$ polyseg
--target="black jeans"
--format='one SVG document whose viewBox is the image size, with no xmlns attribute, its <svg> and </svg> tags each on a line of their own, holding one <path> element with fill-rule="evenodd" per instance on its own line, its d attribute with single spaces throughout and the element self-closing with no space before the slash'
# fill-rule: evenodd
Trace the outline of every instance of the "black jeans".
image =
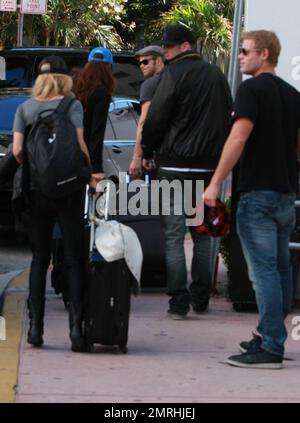
<svg viewBox="0 0 300 423">
<path fill-rule="evenodd" d="M 30 191 L 30 209 L 28 213 L 29 234 L 33 256 L 30 270 L 29 291 L 29 297 L 36 305 L 43 301 L 44 302 L 47 270 L 50 264 L 52 244 L 52 234 L 55 221 L 59 222 L 62 232 L 64 248 L 64 254 L 67 273 L 70 302 L 74 303 L 76 308 L 82 308 L 84 275 L 84 191 L 81 190 L 61 199 L 50 199 L 35 191 Z"/>
<path fill-rule="evenodd" d="M 206 188 L 213 174 L 208 172 L 198 173 L 194 173 L 170 171 L 159 169 L 158 176 L 160 181 L 166 180 L 170 183 L 177 181 L 180 185 L 171 192 L 169 205 L 168 203 L 169 198 L 164 198 L 164 193 L 161 202 L 167 213 L 164 216 L 161 209 L 161 223 L 164 234 L 166 259 L 167 277 L 167 293 L 171 298 L 169 301 L 170 311 L 181 314 L 185 314 L 189 311 L 190 303 L 196 307 L 203 307 L 208 305 L 211 288 L 211 271 L 210 267 L 211 249 L 211 240 L 209 236 L 196 232 L 194 226 L 188 226 L 184 212 L 179 213 L 175 210 L 178 206 L 183 209 L 183 202 L 187 193 L 185 189 L 184 182 L 189 181 L 193 182 L 192 189 L 192 203 L 194 208 L 196 200 L 196 181 L 203 181 Z M 192 281 L 189 290 L 187 286 L 187 273 L 184 246 L 184 240 L 188 228 L 191 235 L 193 243 L 193 254 L 191 270 Z M 178 192 L 183 194 L 175 199 L 175 196 Z"/>
</svg>

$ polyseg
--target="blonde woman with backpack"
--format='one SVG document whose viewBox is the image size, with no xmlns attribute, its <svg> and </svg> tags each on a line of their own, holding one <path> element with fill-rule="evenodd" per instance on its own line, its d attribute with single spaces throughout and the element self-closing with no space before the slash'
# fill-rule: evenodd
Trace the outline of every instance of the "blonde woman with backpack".
<svg viewBox="0 0 300 423">
<path fill-rule="evenodd" d="M 32 98 L 20 105 L 17 110 L 13 128 L 13 153 L 17 161 L 23 164 L 23 176 L 28 173 L 27 190 L 28 205 L 27 210 L 29 235 L 33 256 L 30 271 L 28 304 L 30 323 L 27 342 L 35 346 L 41 346 L 43 342 L 43 327 L 45 303 L 45 291 L 47 270 L 50 264 L 53 226 L 57 219 L 62 231 L 70 301 L 69 310 L 69 317 L 71 348 L 73 352 L 80 352 L 85 350 L 84 338 L 82 333 L 83 311 L 84 253 L 83 247 L 84 241 L 84 228 L 83 213 L 84 192 L 87 181 L 83 180 L 73 187 L 70 193 L 66 192 L 57 198 L 53 198 L 52 193 L 44 190 L 41 181 L 41 177 L 37 178 L 32 169 L 41 163 L 32 163 L 34 155 L 25 153 L 30 153 L 31 133 L 24 140 L 30 126 L 34 132 L 34 124 L 41 115 L 51 116 L 65 97 L 71 96 L 72 80 L 67 74 L 67 66 L 61 57 L 49 56 L 40 63 L 38 76 L 32 91 Z M 90 164 L 89 154 L 83 136 L 83 110 L 80 102 L 75 99 L 71 103 L 66 113 L 68 119 L 76 129 L 77 138 L 80 149 L 86 160 Z M 56 134 L 48 138 L 49 148 L 60 140 L 55 140 Z M 25 168 L 29 169 L 24 173 Z"/>
</svg>

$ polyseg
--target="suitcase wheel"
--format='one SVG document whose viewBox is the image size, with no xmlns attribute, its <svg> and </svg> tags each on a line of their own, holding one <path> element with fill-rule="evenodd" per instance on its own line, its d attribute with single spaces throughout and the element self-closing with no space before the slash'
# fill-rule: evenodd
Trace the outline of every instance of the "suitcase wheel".
<svg viewBox="0 0 300 423">
<path fill-rule="evenodd" d="M 234 311 L 238 312 L 243 311 L 243 303 L 239 302 L 233 302 L 232 306 L 233 306 Z"/>
<path fill-rule="evenodd" d="M 119 345 L 120 351 L 124 354 L 126 354 L 128 351 L 128 349 L 126 345 Z"/>
<path fill-rule="evenodd" d="M 93 352 L 93 344 L 86 344 L 86 352 L 91 353 Z"/>
</svg>

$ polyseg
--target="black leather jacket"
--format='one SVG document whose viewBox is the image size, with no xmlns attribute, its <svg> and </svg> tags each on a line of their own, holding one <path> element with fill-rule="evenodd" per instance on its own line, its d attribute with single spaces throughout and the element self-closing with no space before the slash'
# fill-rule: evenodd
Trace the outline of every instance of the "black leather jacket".
<svg viewBox="0 0 300 423">
<path fill-rule="evenodd" d="M 157 166 L 194 167 L 207 169 L 214 168 L 218 162 L 223 146 L 230 129 L 230 118 L 232 110 L 232 100 L 230 90 L 226 79 L 219 68 L 202 60 L 199 54 L 191 51 L 177 56 L 169 62 L 162 74 L 161 80 L 151 104 L 144 126 L 142 134 L 142 145 L 145 158 L 152 158 L 155 150 Z"/>
</svg>

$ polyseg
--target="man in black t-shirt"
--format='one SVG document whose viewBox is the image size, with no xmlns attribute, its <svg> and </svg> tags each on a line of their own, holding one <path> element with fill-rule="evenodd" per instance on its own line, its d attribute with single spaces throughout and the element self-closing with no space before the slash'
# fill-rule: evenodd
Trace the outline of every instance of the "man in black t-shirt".
<svg viewBox="0 0 300 423">
<path fill-rule="evenodd" d="M 140 93 L 141 113 L 138 124 L 136 134 L 136 142 L 131 163 L 129 168 L 129 172 L 133 177 L 137 177 L 141 175 L 142 163 L 146 168 L 148 170 L 152 170 L 153 166 L 151 162 L 142 160 L 143 156 L 141 144 L 141 136 L 144 123 L 153 97 L 160 80 L 161 74 L 164 68 L 164 62 L 163 51 L 161 47 L 154 45 L 150 45 L 136 52 L 135 56 L 139 63 L 139 65 L 143 74 L 146 79 L 142 84 L 140 88 Z"/>
<path fill-rule="evenodd" d="M 254 288 L 259 312 L 259 321 L 252 340 L 239 345 L 244 354 L 228 357 L 227 362 L 234 366 L 256 368 L 281 368 L 287 334 L 284 321 L 290 307 L 292 298 L 292 279 L 289 249 L 289 240 L 295 219 L 294 203 L 297 184 L 297 155 L 300 159 L 300 95 L 298 91 L 274 74 L 281 48 L 279 40 L 273 32 L 265 31 L 253 31 L 244 34 L 242 38 L 243 42 L 239 57 L 241 73 L 254 76 L 241 84 L 236 96 L 233 117 L 233 127 L 224 147 L 221 158 L 210 184 L 204 194 L 204 201 L 209 206 L 214 206 L 223 180 L 240 158 L 240 168 L 238 186 L 240 197 L 237 214 L 237 228 L 248 267 L 249 276 Z"/>
</svg>

